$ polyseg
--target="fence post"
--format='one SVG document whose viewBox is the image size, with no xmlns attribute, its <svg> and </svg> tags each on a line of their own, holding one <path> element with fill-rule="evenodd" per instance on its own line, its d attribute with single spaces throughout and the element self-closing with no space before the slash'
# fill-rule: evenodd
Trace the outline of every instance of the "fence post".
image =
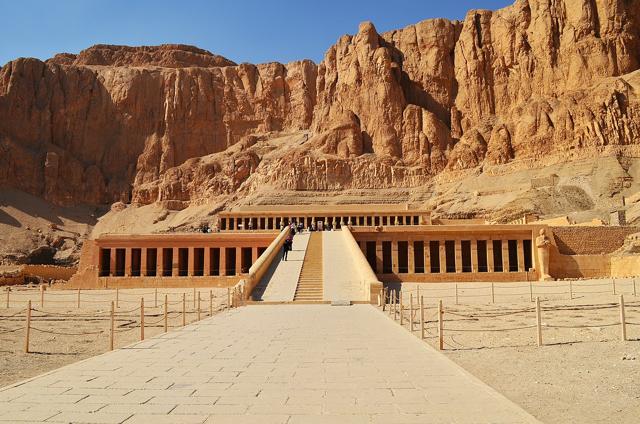
<svg viewBox="0 0 640 424">
<path fill-rule="evenodd" d="M 227 287 L 227 309 L 230 309 L 231 305 L 230 306 L 231 302 L 230 287 Z"/>
<path fill-rule="evenodd" d="M 613 294 L 616 295 L 616 289 L 615 278 L 612 278 L 612 284 Z"/>
<path fill-rule="evenodd" d="M 7 287 L 6 292 L 6 308 L 8 309 L 10 306 L 10 291 L 11 291 L 10 287 Z"/>
<path fill-rule="evenodd" d="M 193 307 L 195 310 L 196 306 L 196 289 L 194 286 L 193 291 Z"/>
<path fill-rule="evenodd" d="M 410 296 L 410 316 L 409 314 L 410 322 L 410 332 L 413 332 L 414 330 L 414 310 L 413 293 L 411 293 Z"/>
<path fill-rule="evenodd" d="M 537 345 L 538 347 L 542 346 L 542 334 L 541 319 L 541 315 L 540 300 L 538 296 L 535 300 L 536 304 L 536 321 L 537 341 Z"/>
<path fill-rule="evenodd" d="M 420 312 L 421 332 L 421 340 L 424 340 L 425 335 L 425 331 L 424 312 L 424 305 L 423 296 L 421 296 L 420 299 Z"/>
<path fill-rule="evenodd" d="M 186 324 L 186 295 L 187 294 L 183 293 L 182 298 L 182 326 L 184 327 Z"/>
<path fill-rule="evenodd" d="M 570 300 L 573 300 L 573 293 L 572 284 L 572 280 L 569 280 L 569 286 Z"/>
<path fill-rule="evenodd" d="M 209 311 L 209 315 L 212 316 L 213 314 L 213 295 L 212 290 L 210 290 L 210 294 Z"/>
<path fill-rule="evenodd" d="M 110 330 L 109 334 L 110 342 L 109 341 L 110 349 L 111 352 L 114 348 L 114 302 L 112 299 L 110 307 Z"/>
<path fill-rule="evenodd" d="M 444 346 L 443 335 L 443 313 L 444 315 L 442 300 L 440 299 L 438 303 L 438 328 L 439 346 L 439 350 L 443 350 Z"/>
<path fill-rule="evenodd" d="M 141 330 L 140 331 L 140 340 L 143 341 L 144 339 L 144 329 L 145 325 L 144 320 L 144 297 L 141 297 L 140 310 L 140 322 L 141 320 L 140 326 Z"/>
<path fill-rule="evenodd" d="M 168 296 L 169 295 L 165 294 L 164 303 L 164 332 L 166 333 L 168 330 Z"/>
<path fill-rule="evenodd" d="M 78 288 L 77 295 L 77 307 L 79 310 L 80 306 L 81 290 L 82 289 Z"/>
<path fill-rule="evenodd" d="M 533 293 L 532 282 L 533 281 L 529 280 L 529 288 L 530 298 L 530 302 L 532 302 L 534 301 L 533 297 Z"/>
<path fill-rule="evenodd" d="M 625 306 L 623 294 L 620 294 L 620 311 L 621 333 L 621 337 L 622 341 L 626 341 L 627 340 L 626 327 L 625 310 Z"/>
<path fill-rule="evenodd" d="M 455 304 L 458 305 L 459 303 L 458 287 L 458 283 L 455 283 Z"/>
<path fill-rule="evenodd" d="M 495 283 L 491 282 L 491 303 L 495 303 L 495 299 L 494 284 Z"/>
<path fill-rule="evenodd" d="M 32 307 L 31 304 L 31 300 L 28 300 L 27 304 L 26 315 L 25 339 L 25 353 L 29 353 L 30 332 L 31 316 L 31 311 Z"/>
<path fill-rule="evenodd" d="M 41 308 L 44 308 L 44 291 L 45 293 L 44 287 L 45 289 L 44 285 L 41 284 L 40 287 L 40 304 Z"/>
<path fill-rule="evenodd" d="M 158 292 L 157 288 L 155 288 L 154 297 L 154 307 L 156 307 L 157 309 L 158 303 Z"/>
<path fill-rule="evenodd" d="M 116 308 L 119 308 L 119 289 L 120 288 L 116 287 L 116 299 L 115 304 Z"/>
<path fill-rule="evenodd" d="M 636 287 L 636 280 L 634 277 L 633 282 L 633 295 L 636 296 L 637 296 Z"/>
<path fill-rule="evenodd" d="M 197 320 L 200 321 L 201 319 L 201 298 L 200 293 L 198 290 L 197 301 Z"/>
<path fill-rule="evenodd" d="M 404 322 L 403 307 L 404 309 L 403 302 L 403 297 L 402 290 L 400 290 L 399 301 L 399 308 L 400 312 L 399 317 L 399 322 L 401 326 L 402 326 Z"/>
</svg>

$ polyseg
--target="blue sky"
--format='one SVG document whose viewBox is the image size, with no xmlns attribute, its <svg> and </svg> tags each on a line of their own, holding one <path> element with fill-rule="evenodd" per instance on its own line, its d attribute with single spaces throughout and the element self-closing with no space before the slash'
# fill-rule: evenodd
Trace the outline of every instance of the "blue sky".
<svg viewBox="0 0 640 424">
<path fill-rule="evenodd" d="M 166 43 L 192 44 L 236 61 L 258 63 L 273 61 L 286 62 L 307 58 L 319 62 L 326 51 L 342 34 L 356 32 L 360 21 L 371 20 L 380 32 L 403 27 L 435 16 L 461 20 L 469 9 L 496 9 L 510 4 L 513 0 L 317 0 L 312 2 L 304 0 L 185 0 L 179 1 L 157 0 L 0 0 L 0 13 L 3 17 L 0 27 L 0 65 L 18 57 L 48 58 L 59 52 L 75 53 L 94 44 L 152 45 Z"/>
</svg>

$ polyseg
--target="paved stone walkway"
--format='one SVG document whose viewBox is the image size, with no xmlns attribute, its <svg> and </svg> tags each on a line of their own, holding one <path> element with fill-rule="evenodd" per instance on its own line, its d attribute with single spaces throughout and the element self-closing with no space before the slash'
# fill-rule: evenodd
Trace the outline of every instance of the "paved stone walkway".
<svg viewBox="0 0 640 424">
<path fill-rule="evenodd" d="M 141 343 L 62 368 L 27 382 L 0 390 L 0 421 L 116 423 L 288 423 L 527 423 L 536 421 L 519 408 L 430 348 L 369 305 L 338 307 L 326 305 L 255 305 L 224 312 L 214 317 Z"/>
<path fill-rule="evenodd" d="M 346 300 L 355 301 L 364 301 L 368 300 L 362 286 L 361 281 L 357 279 L 357 271 L 353 264 L 353 257 L 346 244 L 342 231 L 325 231 L 323 234 L 323 263 L 324 285 L 324 299 L 332 301 L 342 301 Z"/>
<path fill-rule="evenodd" d="M 269 269 L 258 286 L 254 291 L 254 299 L 266 301 L 275 301 L 280 302 L 293 300 L 305 255 L 310 237 L 310 233 L 304 233 L 294 236 L 292 250 L 288 254 L 287 261 L 283 261 L 281 252 L 277 255 L 275 259 L 271 264 Z"/>
</svg>

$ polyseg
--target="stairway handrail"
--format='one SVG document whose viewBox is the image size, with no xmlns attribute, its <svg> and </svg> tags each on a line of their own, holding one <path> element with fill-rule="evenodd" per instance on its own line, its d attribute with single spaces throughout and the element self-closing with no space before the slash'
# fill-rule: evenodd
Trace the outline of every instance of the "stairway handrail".
<svg viewBox="0 0 640 424">
<path fill-rule="evenodd" d="M 256 261 L 249 269 L 247 276 L 236 285 L 239 286 L 243 286 L 243 291 L 245 300 L 249 299 L 253 290 L 258 284 L 270 267 L 274 259 L 280 251 L 289 233 L 289 227 L 285 227 L 281 232 L 271 243 L 262 254 L 258 257 Z"/>
<path fill-rule="evenodd" d="M 369 300 L 373 303 L 375 294 L 382 288 L 382 282 L 379 281 L 377 277 L 355 239 L 351 231 L 347 226 L 342 227 L 342 232 L 346 243 L 353 256 L 354 263 L 358 273 L 364 290 L 369 296 Z"/>
</svg>

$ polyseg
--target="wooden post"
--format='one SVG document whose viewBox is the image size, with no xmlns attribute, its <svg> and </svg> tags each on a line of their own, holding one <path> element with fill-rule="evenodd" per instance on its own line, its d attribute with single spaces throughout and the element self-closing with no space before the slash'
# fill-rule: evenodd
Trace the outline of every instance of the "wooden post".
<svg viewBox="0 0 640 424">
<path fill-rule="evenodd" d="M 443 306 L 441 298 L 438 303 L 438 328 L 439 346 L 439 350 L 443 350 L 444 348 L 443 333 Z"/>
<path fill-rule="evenodd" d="M 459 303 L 458 292 L 458 283 L 455 283 L 455 304 L 457 305 Z"/>
<path fill-rule="evenodd" d="M 196 306 L 196 289 L 194 286 L 193 291 L 193 307 L 195 310 Z"/>
<path fill-rule="evenodd" d="M 10 291 L 11 291 L 10 287 L 7 287 L 6 292 L 6 308 L 8 309 L 10 306 Z"/>
<path fill-rule="evenodd" d="M 78 288 L 77 293 L 77 307 L 79 310 L 80 306 L 81 290 L 82 289 Z"/>
<path fill-rule="evenodd" d="M 636 296 L 637 296 L 636 287 L 636 280 L 634 277 L 633 282 L 633 295 Z M 7 303 L 8 301 L 8 293 L 7 295 Z M 7 304 L 8 306 L 8 303 Z"/>
<path fill-rule="evenodd" d="M 198 290 L 197 301 L 197 320 L 200 321 L 201 319 L 201 298 L 200 293 Z"/>
<path fill-rule="evenodd" d="M 403 302 L 403 296 L 402 291 L 401 289 L 399 296 L 399 309 L 400 313 L 399 316 L 399 322 L 401 326 L 402 326 L 404 322 L 403 307 L 404 309 Z"/>
<path fill-rule="evenodd" d="M 414 310 L 413 305 L 414 307 L 413 297 L 413 293 L 411 293 L 410 296 L 410 316 L 409 314 L 410 322 L 409 326 L 410 328 L 410 332 L 413 332 L 414 330 Z"/>
<path fill-rule="evenodd" d="M 110 307 L 110 322 L 109 341 L 110 350 L 111 352 L 114 348 L 114 302 L 112 299 Z"/>
<path fill-rule="evenodd" d="M 620 294 L 620 311 L 621 333 L 621 337 L 622 341 L 626 341 L 627 339 L 626 326 L 625 311 L 625 307 L 623 294 Z"/>
<path fill-rule="evenodd" d="M 419 297 L 420 299 L 420 287 L 418 284 L 416 287 L 417 292 L 416 295 L 416 302 L 417 304 Z"/>
<path fill-rule="evenodd" d="M 119 289 L 120 288 L 116 287 L 116 297 L 115 304 L 116 308 L 119 308 Z"/>
<path fill-rule="evenodd" d="M 209 311 L 209 316 L 212 316 L 213 314 L 213 295 L 212 290 L 210 290 L 210 294 Z"/>
<path fill-rule="evenodd" d="M 158 292 L 157 288 L 155 288 L 154 297 L 154 307 L 156 307 L 157 309 L 158 303 Z"/>
<path fill-rule="evenodd" d="M 44 289 L 44 285 L 41 284 L 40 287 L 40 304 L 41 308 L 44 308 L 44 294 L 45 290 Z"/>
<path fill-rule="evenodd" d="M 186 295 L 187 294 L 183 293 L 182 300 L 182 326 L 184 327 L 186 324 Z"/>
<path fill-rule="evenodd" d="M 423 296 L 421 296 L 420 299 L 420 312 L 421 332 L 421 340 L 424 340 L 425 336 L 425 329 L 424 310 L 424 305 Z"/>
<path fill-rule="evenodd" d="M 540 300 L 539 297 L 535 297 L 536 307 L 536 320 L 537 342 L 537 346 L 539 347 L 543 345 L 542 338 L 541 316 Z"/>
<path fill-rule="evenodd" d="M 572 280 L 569 280 L 569 288 L 570 300 L 574 299 L 573 298 L 573 297 Z"/>
<path fill-rule="evenodd" d="M 164 303 L 164 332 L 166 333 L 168 330 L 168 296 L 169 295 L 165 294 Z"/>
<path fill-rule="evenodd" d="M 31 300 L 28 300 L 27 304 L 26 315 L 25 339 L 25 353 L 29 353 L 30 332 L 31 316 Z"/>
<path fill-rule="evenodd" d="M 495 303 L 495 297 L 494 284 L 495 283 L 491 282 L 491 303 Z"/>
<path fill-rule="evenodd" d="M 144 330 L 145 326 L 144 317 L 144 297 L 141 297 L 140 310 L 140 340 L 143 341 L 144 339 Z"/>
<path fill-rule="evenodd" d="M 231 298 L 230 289 L 231 288 L 227 287 L 227 308 L 228 310 L 231 306 Z"/>
<path fill-rule="evenodd" d="M 533 294 L 532 281 L 529 281 L 529 288 L 530 298 L 530 302 L 532 302 L 534 301 L 533 296 Z"/>
<path fill-rule="evenodd" d="M 615 278 L 612 278 L 612 286 L 613 294 L 616 295 L 616 287 Z"/>
</svg>

